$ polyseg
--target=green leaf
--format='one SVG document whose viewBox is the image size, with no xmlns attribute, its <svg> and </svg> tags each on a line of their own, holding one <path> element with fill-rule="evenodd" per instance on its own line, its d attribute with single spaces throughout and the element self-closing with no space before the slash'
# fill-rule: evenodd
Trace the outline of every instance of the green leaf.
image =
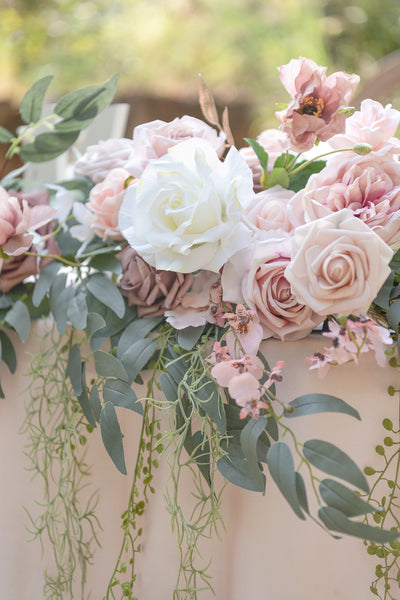
<svg viewBox="0 0 400 600">
<path fill-rule="evenodd" d="M 309 513 L 309 509 L 307 497 L 305 484 L 302 476 L 297 470 L 295 474 L 296 476 L 296 491 L 298 500 L 301 507 L 308 515 Z"/>
<path fill-rule="evenodd" d="M 0 143 L 2 143 L 6 144 L 10 143 L 14 136 L 10 131 L 5 128 L 1 126 L 0 127 Z"/>
<path fill-rule="evenodd" d="M 224 435 L 226 431 L 226 418 L 220 394 L 219 389 L 213 381 L 207 377 L 203 377 L 199 383 L 199 387 L 195 391 L 195 395 L 200 406 L 204 411 L 214 422 L 222 435 Z"/>
<path fill-rule="evenodd" d="M 264 148 L 257 140 L 249 138 L 243 138 L 248 143 L 255 153 L 259 161 L 261 168 L 267 171 L 268 167 L 268 158 L 269 158 L 268 154 Z"/>
<path fill-rule="evenodd" d="M 44 133 L 38 135 L 33 142 L 22 146 L 19 155 L 24 162 L 40 163 L 52 160 L 62 154 L 71 147 L 78 137 L 79 132 L 61 132 L 54 131 L 50 132 Z"/>
<path fill-rule="evenodd" d="M 161 388 L 166 399 L 170 404 L 174 404 L 177 402 L 179 395 L 178 388 L 173 378 L 167 373 L 162 373 L 160 377 L 160 382 Z"/>
<path fill-rule="evenodd" d="M 297 493 L 297 488 L 298 482 L 296 479 L 296 475 L 293 458 L 289 448 L 284 442 L 276 442 L 270 447 L 267 457 L 267 462 L 271 475 L 279 489 L 297 516 L 302 519 L 305 519 L 302 511 Z"/>
<path fill-rule="evenodd" d="M 391 294 L 393 286 L 394 280 L 394 273 L 392 270 L 390 274 L 379 291 L 376 297 L 373 302 L 375 304 L 384 310 L 388 310 L 390 305 Z"/>
<path fill-rule="evenodd" d="M 57 261 L 52 261 L 41 270 L 38 278 L 35 284 L 33 291 L 32 301 L 34 306 L 39 306 L 45 296 L 49 290 L 51 285 L 59 270 L 61 266 L 61 263 Z"/>
<path fill-rule="evenodd" d="M 99 422 L 102 408 L 102 406 L 99 393 L 98 388 L 96 384 L 94 384 L 90 392 L 89 398 L 89 402 L 91 410 L 97 422 Z"/>
<path fill-rule="evenodd" d="M 24 303 L 18 300 L 6 314 L 5 319 L 6 323 L 15 329 L 20 338 L 22 342 L 26 342 L 29 336 L 30 331 L 31 321 L 28 309 Z"/>
<path fill-rule="evenodd" d="M 297 192 L 304 188 L 308 181 L 311 175 L 315 173 L 319 173 L 325 166 L 325 161 L 321 160 L 319 161 L 314 161 L 306 167 L 294 175 L 290 177 L 289 189 L 293 191 Z M 299 163 L 295 166 L 296 168 L 303 163 Z"/>
<path fill-rule="evenodd" d="M 106 323 L 102 316 L 100 314 L 93 312 L 89 312 L 87 316 L 87 321 L 86 328 L 88 336 L 91 337 L 97 331 L 105 327 Z"/>
<path fill-rule="evenodd" d="M 235 485 L 251 491 L 261 492 L 265 492 L 265 486 L 260 484 L 259 480 L 255 479 L 246 460 L 238 457 L 231 459 L 225 456 L 217 461 L 217 467 L 223 477 Z"/>
<path fill-rule="evenodd" d="M 266 177 L 266 188 L 268 189 L 274 187 L 275 185 L 279 185 L 287 189 L 289 185 L 289 176 L 288 172 L 285 168 L 279 167 L 274 167 L 270 174 Z"/>
<path fill-rule="evenodd" d="M 120 318 L 124 317 L 125 309 L 125 304 L 122 296 L 118 289 L 109 278 L 101 274 L 95 274 L 88 279 L 87 286 L 89 290 L 96 298 L 99 301 L 108 307 Z"/>
<path fill-rule="evenodd" d="M 328 479 L 324 479 L 320 484 L 319 488 L 322 498 L 326 504 L 339 510 L 348 517 L 358 516 L 369 512 L 373 512 L 377 509 L 370 504 L 361 499 L 359 495 L 342 484 L 334 480 Z"/>
<path fill-rule="evenodd" d="M 82 361 L 81 356 L 80 349 L 78 344 L 74 344 L 71 349 L 69 355 L 67 368 L 67 372 L 72 384 L 74 392 L 74 396 L 78 397 L 82 394 L 83 390 L 82 383 Z"/>
<path fill-rule="evenodd" d="M 162 317 L 150 318 L 138 319 L 129 324 L 123 332 L 118 343 L 117 352 L 117 357 L 119 358 L 136 342 L 145 338 L 147 334 L 151 332 L 162 320 Z"/>
<path fill-rule="evenodd" d="M 23 121 L 28 124 L 37 122 L 41 117 L 44 98 L 48 88 L 53 78 L 52 76 L 45 76 L 33 84 L 27 91 L 22 99 L 19 112 Z"/>
<path fill-rule="evenodd" d="M 8 367 L 11 373 L 13 373 L 16 371 L 17 363 L 17 359 L 15 350 L 13 345 L 10 339 L 4 330 L 0 330 L 0 340 L 2 351 L 2 359 Z"/>
<path fill-rule="evenodd" d="M 362 472 L 353 460 L 347 454 L 331 443 L 315 439 L 305 442 L 303 449 L 303 453 L 306 459 L 313 465 L 324 472 L 344 480 L 358 487 L 367 493 L 369 492 L 368 484 Z"/>
<path fill-rule="evenodd" d="M 188 327 L 184 329 L 178 331 L 178 345 L 184 349 L 188 351 L 192 349 L 199 339 L 202 334 L 204 330 L 204 325 L 197 327 Z"/>
<path fill-rule="evenodd" d="M 399 323 L 400 323 L 400 300 L 396 300 L 396 301 L 392 303 L 387 311 L 387 320 L 390 327 L 397 331 Z"/>
<path fill-rule="evenodd" d="M 80 118 L 85 112 L 92 101 L 96 99 L 102 92 L 104 88 L 100 86 L 90 86 L 71 92 L 63 96 L 55 105 L 54 112 L 65 120 L 76 118 Z"/>
<path fill-rule="evenodd" d="M 88 312 L 85 295 L 82 291 L 78 291 L 78 293 L 72 297 L 68 306 L 67 313 L 68 319 L 70 320 L 73 327 L 78 330 L 82 330 L 85 329 L 87 322 Z"/>
<path fill-rule="evenodd" d="M 119 275 L 122 273 L 122 266 L 119 260 L 113 256 L 109 254 L 98 254 L 91 259 L 89 265 L 94 269 L 101 271 L 107 271 Z"/>
<path fill-rule="evenodd" d="M 50 288 L 50 309 L 56 322 L 58 332 L 62 335 L 65 331 L 68 317 L 68 306 L 74 294 L 74 290 L 73 286 L 65 287 L 66 279 L 63 274 L 56 278 Z"/>
<path fill-rule="evenodd" d="M 100 426 L 103 443 L 110 457 L 117 468 L 122 474 L 127 474 L 122 439 L 122 435 L 114 406 L 111 402 L 107 402 L 103 408 L 100 415 Z"/>
<path fill-rule="evenodd" d="M 262 488 L 265 489 L 265 475 L 260 468 L 258 460 L 257 447 L 258 440 L 265 428 L 267 421 L 264 417 L 259 417 L 259 420 L 251 419 L 241 431 L 240 441 L 244 457 L 247 461 L 252 474 Z"/>
<path fill-rule="evenodd" d="M 377 543 L 382 544 L 392 541 L 399 537 L 400 533 L 397 531 L 389 531 L 358 522 L 352 521 L 336 508 L 330 506 L 328 507 L 323 507 L 319 510 L 318 514 L 321 520 L 328 529 L 363 539 L 373 541 Z"/>
<path fill-rule="evenodd" d="M 94 352 L 94 356 L 96 372 L 101 376 L 106 377 L 115 377 L 127 382 L 129 381 L 128 375 L 125 368 L 121 362 L 113 355 L 103 351 L 99 350 Z"/>
<path fill-rule="evenodd" d="M 128 383 L 117 379 L 109 379 L 104 383 L 103 394 L 103 398 L 105 402 L 112 402 L 113 405 L 125 408 L 134 411 L 141 415 L 144 415 L 142 404 L 139 402 L 135 393 Z"/>
<path fill-rule="evenodd" d="M 344 401 L 337 397 L 326 394 L 318 393 L 311 393 L 296 398 L 288 404 L 294 408 L 293 412 L 285 412 L 285 417 L 289 418 L 302 416 L 312 414 L 327 412 L 335 412 L 347 414 L 361 420 L 358 411 Z"/>
<path fill-rule="evenodd" d="M 200 471 L 209 485 L 211 484 L 210 469 L 210 446 L 209 441 L 206 435 L 203 435 L 201 431 L 196 431 L 191 437 L 187 436 L 185 443 L 185 449 L 195 461 Z"/>
<path fill-rule="evenodd" d="M 157 344 L 154 340 L 147 338 L 139 340 L 132 344 L 123 354 L 120 359 L 128 374 L 130 382 L 134 381 L 136 377 L 147 364 L 155 352 Z"/>
<path fill-rule="evenodd" d="M 77 398 L 83 413 L 87 420 L 90 425 L 95 428 L 96 426 L 96 420 L 93 414 L 89 398 L 87 391 L 86 378 L 86 367 L 85 363 L 82 363 L 81 375 L 82 387 L 82 392 Z"/>
</svg>

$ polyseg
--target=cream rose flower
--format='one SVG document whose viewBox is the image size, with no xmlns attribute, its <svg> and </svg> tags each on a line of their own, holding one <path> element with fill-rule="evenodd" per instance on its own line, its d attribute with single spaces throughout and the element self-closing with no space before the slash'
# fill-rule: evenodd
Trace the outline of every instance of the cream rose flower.
<svg viewBox="0 0 400 600">
<path fill-rule="evenodd" d="M 307 305 L 314 311 L 322 316 L 341 313 L 348 315 L 367 311 L 390 272 L 389 263 L 394 252 L 366 225 L 354 216 L 350 210 L 344 209 L 297 228 L 292 236 L 292 260 L 286 269 L 285 276 L 298 300 Z"/>
<path fill-rule="evenodd" d="M 206 140 L 190 139 L 169 149 L 167 156 L 149 164 L 138 182 L 127 189 L 121 208 L 119 218 L 120 230 L 129 243 L 146 261 L 157 269 L 188 273 L 201 269 L 217 272 L 233 253 L 249 244 L 251 233 L 249 229 L 241 220 L 242 211 L 253 196 L 251 172 L 235 147 L 231 149 L 223 163 L 214 149 Z"/>
</svg>

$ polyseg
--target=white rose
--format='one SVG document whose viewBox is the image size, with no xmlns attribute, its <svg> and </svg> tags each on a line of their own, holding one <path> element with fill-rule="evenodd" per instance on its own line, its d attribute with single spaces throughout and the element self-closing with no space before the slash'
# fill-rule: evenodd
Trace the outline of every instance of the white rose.
<svg viewBox="0 0 400 600">
<path fill-rule="evenodd" d="M 215 150 L 206 140 L 190 139 L 168 149 L 168 155 L 149 163 L 138 183 L 128 187 L 119 215 L 119 226 L 122 233 L 132 247 L 150 264 L 159 270 L 170 270 L 186 273 L 202 269 L 217 272 L 234 253 L 248 244 L 251 236 L 250 230 L 241 220 L 243 210 L 253 198 L 251 171 L 235 148 L 231 148 L 224 162 L 220 161 Z"/>
</svg>

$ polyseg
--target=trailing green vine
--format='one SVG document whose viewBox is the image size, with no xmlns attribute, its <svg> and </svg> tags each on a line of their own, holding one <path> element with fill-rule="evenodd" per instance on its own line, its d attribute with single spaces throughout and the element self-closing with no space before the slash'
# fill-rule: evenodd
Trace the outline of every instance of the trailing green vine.
<svg viewBox="0 0 400 600">
<path fill-rule="evenodd" d="M 32 357 L 28 375 L 30 379 L 29 393 L 23 432 L 28 436 L 27 453 L 30 459 L 33 475 L 42 478 L 43 498 L 37 500 L 38 514 L 30 506 L 27 510 L 30 520 L 30 531 L 34 538 L 40 539 L 43 548 L 49 540 L 52 551 L 53 566 L 45 571 L 44 597 L 49 600 L 64 600 L 68 597 L 85 599 L 87 567 L 92 561 L 95 547 L 99 545 L 98 534 L 100 527 L 95 512 L 99 497 L 98 491 L 94 491 L 88 495 L 87 488 L 90 484 L 90 472 L 85 459 L 85 447 L 88 434 L 92 429 L 86 422 L 78 402 L 72 395 L 67 373 L 68 356 L 72 343 L 72 331 L 67 338 L 59 335 L 54 325 L 43 334 L 39 352 Z M 78 579 L 79 592 L 75 586 Z"/>
</svg>

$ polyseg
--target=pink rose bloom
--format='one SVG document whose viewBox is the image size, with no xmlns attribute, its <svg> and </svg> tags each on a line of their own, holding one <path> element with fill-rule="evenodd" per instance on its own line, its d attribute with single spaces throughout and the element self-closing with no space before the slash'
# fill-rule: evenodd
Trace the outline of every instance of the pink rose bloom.
<svg viewBox="0 0 400 600">
<path fill-rule="evenodd" d="M 31 219 L 30 209 L 26 200 L 19 201 L 15 196 L 11 196 L 5 189 L 0 187 L 0 245 L 3 251 L 10 255 L 16 255 L 24 253 L 32 244 L 33 236 L 27 235 Z"/>
<path fill-rule="evenodd" d="M 357 314 L 367 311 L 390 272 L 389 263 L 393 255 L 392 249 L 364 223 L 355 217 L 350 210 L 344 209 L 297 228 L 292 236 L 292 259 L 286 269 L 285 274 L 298 301 L 307 305 L 316 313 L 322 316 L 334 314 Z"/>
<path fill-rule="evenodd" d="M 393 137 L 395 134 L 400 121 L 400 111 L 392 108 L 390 104 L 384 107 L 378 102 L 368 99 L 364 99 L 361 103 L 360 111 L 356 111 L 352 116 L 346 119 L 345 130 L 345 134 L 339 134 L 330 139 L 329 143 L 334 149 L 347 148 L 351 147 L 356 144 L 368 144 L 372 147 L 374 152 L 381 154 L 389 153 L 396 154 L 400 154 L 400 140 Z"/>
<path fill-rule="evenodd" d="M 133 141 L 129 139 L 123 138 L 121 139 L 110 139 L 105 141 L 101 141 L 94 145 L 88 147 L 83 155 L 76 163 L 74 167 L 74 173 L 79 176 L 86 176 L 95 183 L 99 183 L 105 179 L 110 170 L 117 168 L 124 168 L 134 148 Z"/>
<path fill-rule="evenodd" d="M 296 210 L 294 210 L 290 202 L 296 193 L 277 185 L 273 187 L 257 193 L 250 203 L 246 207 L 243 213 L 243 219 L 248 226 L 256 232 L 261 232 L 273 230 L 279 230 L 287 232 L 291 232 L 295 227 L 304 223 L 301 213 Z"/>
<path fill-rule="evenodd" d="M 276 160 L 287 148 L 287 137 L 284 132 L 278 129 L 267 129 L 259 134 L 256 139 L 268 154 L 268 172 L 271 172 L 272 169 Z M 247 163 L 253 174 L 253 182 L 255 191 L 261 191 L 263 187 L 260 182 L 262 171 L 259 161 L 253 149 L 249 146 L 238 150 Z"/>
<path fill-rule="evenodd" d="M 362 157 L 357 156 L 350 160 L 346 158 L 339 158 L 329 161 L 326 167 L 318 174 L 311 176 L 302 197 L 308 220 L 317 219 L 330 213 L 346 208 L 350 209 L 356 217 L 365 223 L 389 245 L 397 244 L 400 240 L 400 164 L 393 159 L 391 155 L 379 156 L 370 154 Z"/>
<path fill-rule="evenodd" d="M 248 305 L 255 309 L 263 329 L 264 338 L 273 336 L 283 341 L 300 339 L 308 335 L 314 327 L 320 323 L 322 319 L 305 303 L 300 301 L 294 294 L 286 277 L 286 269 L 290 263 L 291 249 L 290 238 L 256 241 L 247 272 L 243 280 L 243 296 Z"/>
<path fill-rule="evenodd" d="M 289 136 L 291 147 L 298 152 L 310 150 L 317 138 L 322 141 L 327 141 L 333 136 L 344 131 L 346 115 L 339 112 L 342 108 L 347 107 L 359 82 L 359 77 L 342 72 L 337 72 L 325 77 L 326 67 L 319 66 L 310 59 L 300 57 L 279 68 L 281 82 L 292 98 L 287 109 L 276 113 L 277 118 L 281 121 L 281 129 Z"/>
<path fill-rule="evenodd" d="M 120 241 L 124 239 L 119 229 L 118 222 L 119 210 L 126 191 L 125 183 L 127 179 L 131 177 L 130 173 L 126 170 L 121 168 L 117 168 L 110 171 L 104 180 L 93 187 L 90 192 L 89 201 L 86 206 L 94 213 L 95 218 L 91 224 L 91 229 L 100 237 L 104 240 L 111 239 Z"/>
<path fill-rule="evenodd" d="M 209 142 L 218 155 L 222 149 L 225 139 L 224 134 L 218 134 L 216 130 L 201 120 L 190 116 L 185 115 L 170 122 L 166 122 L 161 120 L 155 120 L 135 127 L 133 134 L 133 149 L 130 158 L 125 167 L 133 175 L 137 178 L 141 176 L 149 161 L 155 159 L 160 158 L 166 154 L 169 148 L 191 138 L 202 138 Z"/>
</svg>

